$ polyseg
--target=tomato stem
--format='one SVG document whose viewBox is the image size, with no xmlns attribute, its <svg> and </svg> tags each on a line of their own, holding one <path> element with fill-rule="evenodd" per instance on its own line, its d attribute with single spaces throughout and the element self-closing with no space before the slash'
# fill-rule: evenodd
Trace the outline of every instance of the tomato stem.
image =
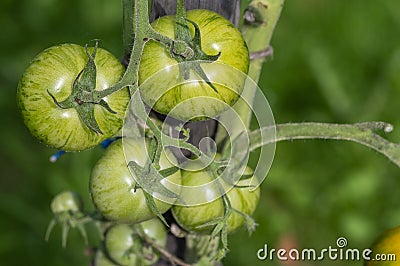
<svg viewBox="0 0 400 266">
<path fill-rule="evenodd" d="M 377 130 L 387 133 L 391 132 L 393 129 L 393 125 L 383 122 L 370 122 L 351 124 L 343 124 L 315 123 L 294 123 L 282 124 L 274 126 L 261 128 L 253 131 L 249 134 L 250 142 L 250 152 L 262 146 L 270 143 L 290 140 L 307 139 L 322 139 L 343 140 L 355 142 L 371 148 L 386 156 L 389 160 L 399 167 L 400 167 L 400 144 L 391 142 L 376 133 Z M 262 138 L 262 136 L 267 134 L 276 128 L 276 138 L 272 139 Z"/>
<path fill-rule="evenodd" d="M 209 87 L 212 88 L 215 93 L 218 93 L 218 91 L 212 82 L 211 82 L 202 68 L 200 64 L 200 60 L 203 63 L 211 63 L 217 60 L 220 56 L 220 52 L 216 55 L 209 55 L 205 53 L 202 49 L 201 44 L 201 35 L 200 30 L 197 24 L 193 21 L 186 18 L 186 12 L 185 5 L 183 0 L 178 0 L 176 10 L 177 8 L 175 19 L 175 38 L 177 42 L 181 42 L 187 45 L 186 50 L 182 48 L 177 49 L 181 53 L 175 54 L 173 50 L 171 54 L 174 59 L 181 63 L 179 66 L 181 75 L 184 79 L 189 79 L 190 71 L 192 70 L 199 75 L 202 80 L 204 80 Z M 191 33 L 189 27 L 188 22 L 193 25 L 195 32 L 192 38 Z"/>
<path fill-rule="evenodd" d="M 243 36 L 248 46 L 250 54 L 253 58 L 250 62 L 248 76 L 257 83 L 258 82 L 266 55 L 270 54 L 273 48 L 268 49 L 272 37 L 284 4 L 284 0 L 252 0 L 245 9 L 244 16 L 244 22 L 241 28 Z M 239 99 L 234 108 L 241 118 L 234 121 L 232 121 L 229 115 L 221 115 L 221 123 L 228 123 L 232 126 L 234 135 L 233 133 L 229 136 L 233 138 L 242 131 L 242 122 L 248 129 L 250 126 L 250 122 L 252 115 L 252 108 L 244 101 Z M 227 135 L 223 130 L 218 130 L 216 138 L 217 143 L 221 143 Z M 256 94 L 255 87 L 249 93 L 249 102 L 252 103 Z"/>
</svg>

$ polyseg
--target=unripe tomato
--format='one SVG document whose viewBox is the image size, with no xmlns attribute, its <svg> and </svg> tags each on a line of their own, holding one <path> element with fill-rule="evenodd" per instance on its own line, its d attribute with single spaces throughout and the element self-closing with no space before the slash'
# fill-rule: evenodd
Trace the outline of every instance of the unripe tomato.
<svg viewBox="0 0 400 266">
<path fill-rule="evenodd" d="M 217 80 L 223 83 L 214 83 L 217 92 L 204 82 L 177 83 L 179 74 L 179 68 L 170 66 L 178 65 L 178 61 L 171 57 L 170 51 L 158 42 L 150 41 L 145 45 L 140 63 L 139 74 L 139 84 L 145 83 L 147 79 L 151 77 L 161 70 L 165 69 L 165 74 L 157 75 L 153 83 L 141 87 L 141 94 L 146 103 L 158 112 L 171 115 L 181 120 L 197 120 L 217 116 L 229 106 L 233 105 L 238 99 L 243 89 L 245 75 L 248 71 L 249 63 L 249 53 L 245 42 L 239 30 L 225 18 L 218 14 L 209 10 L 192 10 L 187 12 L 187 18 L 197 24 L 200 30 L 202 50 L 207 54 L 212 55 L 220 54 L 219 58 L 213 63 L 202 63 L 201 66 L 210 81 Z M 171 38 L 175 39 L 175 16 L 164 16 L 154 21 L 152 25 L 155 30 Z M 194 34 L 194 26 L 189 22 L 190 31 Z M 169 112 L 179 105 L 178 110 L 172 114 Z M 171 90 L 167 91 L 172 84 Z"/>
<path fill-rule="evenodd" d="M 117 263 L 122 266 L 134 266 L 139 265 L 139 259 L 135 251 L 139 251 L 142 247 L 142 241 L 130 225 L 124 224 L 118 224 L 113 226 L 107 231 L 105 239 L 105 245 L 107 252 L 111 259 Z"/>
<path fill-rule="evenodd" d="M 155 249 L 146 247 L 140 236 L 135 229 L 139 229 L 157 245 L 164 248 L 166 247 L 167 232 L 163 223 L 158 219 L 151 219 L 135 225 L 121 224 L 117 224 L 113 226 L 107 231 L 105 239 L 105 245 L 106 251 L 112 260 L 123 266 L 152 265 L 159 259 L 159 254 Z"/>
<path fill-rule="evenodd" d="M 166 247 L 167 235 L 167 231 L 165 225 L 157 218 L 153 219 L 151 219 L 140 223 L 135 225 L 135 226 L 140 227 L 148 237 L 154 240 L 156 244 L 162 247 Z"/>
<path fill-rule="evenodd" d="M 157 218 L 152 219 L 133 225 L 137 228 L 141 227 L 140 228 L 146 235 L 149 238 L 157 245 L 162 248 L 166 248 L 167 244 L 167 231 L 165 225 Z M 154 248 L 147 248 L 143 257 L 141 263 L 147 265 L 154 265 L 159 259 L 160 255 L 158 251 Z"/>
<path fill-rule="evenodd" d="M 64 100 L 70 95 L 75 79 L 84 67 L 88 59 L 84 47 L 74 44 L 62 44 L 48 48 L 36 56 L 25 71 L 18 85 L 17 100 L 23 119 L 31 134 L 44 144 L 57 149 L 68 151 L 77 151 L 86 149 L 97 145 L 104 140 L 114 135 L 122 127 L 125 111 L 130 98 L 126 88 L 104 98 L 116 115 L 97 104 L 94 109 L 94 116 L 103 134 L 99 134 L 89 129 L 80 119 L 77 112 L 74 108 L 62 109 L 55 104 L 49 92 L 60 102 Z M 104 90 L 120 80 L 125 70 L 120 61 L 104 49 L 98 48 L 94 61 L 97 69 L 96 84 L 96 90 Z"/>
<path fill-rule="evenodd" d="M 124 146 L 121 139 L 115 142 L 109 146 L 103 155 L 93 168 L 90 180 L 90 192 L 94 204 L 101 214 L 107 219 L 123 223 L 135 223 L 151 219 L 155 216 L 147 204 L 143 190 L 139 188 L 135 190 L 135 180 L 128 168 L 123 148 L 125 150 L 129 161 L 133 161 L 143 166 L 148 158 L 146 145 L 150 142 L 145 144 L 143 140 L 129 139 L 124 139 Z M 160 160 L 160 165 L 161 169 L 169 168 L 173 166 L 165 154 L 169 153 L 168 158 L 173 159 L 172 153 L 168 150 L 163 150 Z M 177 184 L 181 184 L 181 176 L 180 171 L 178 171 L 161 181 L 164 185 L 169 182 Z M 170 209 L 171 205 L 154 198 L 158 210 L 163 213 Z"/>
<path fill-rule="evenodd" d="M 55 215 L 57 213 L 68 212 L 75 212 L 82 211 L 83 209 L 83 202 L 79 194 L 70 191 L 66 191 L 61 193 L 60 193 L 54 197 L 52 201 L 50 206 L 52 211 Z"/>
<path fill-rule="evenodd" d="M 93 260 L 93 266 L 118 266 L 117 264 L 113 262 L 106 256 L 102 250 L 98 249 L 96 252 L 95 256 Z"/>
<path fill-rule="evenodd" d="M 212 230 L 212 226 L 202 227 L 198 227 L 204 224 L 213 221 L 224 216 L 224 206 L 222 197 L 210 202 L 195 206 L 173 206 L 172 211 L 174 217 L 179 225 L 183 228 L 188 231 L 204 233 L 208 233 Z M 259 201 L 260 191 L 259 187 L 255 189 L 251 189 L 251 178 L 247 178 L 239 181 L 234 188 L 227 192 L 226 196 L 228 197 L 232 207 L 248 215 L 252 215 Z M 199 186 L 213 181 L 213 178 L 209 172 L 203 169 L 198 171 L 186 171 L 182 170 L 182 185 L 187 186 Z M 232 212 L 232 213 L 227 222 L 228 228 L 228 233 L 232 232 L 241 226 L 245 222 L 245 218 L 237 212 Z M 218 191 L 211 191 L 207 188 L 203 193 L 205 194 L 214 195 L 218 193 Z M 251 171 L 248 167 L 245 172 L 249 172 Z"/>
</svg>

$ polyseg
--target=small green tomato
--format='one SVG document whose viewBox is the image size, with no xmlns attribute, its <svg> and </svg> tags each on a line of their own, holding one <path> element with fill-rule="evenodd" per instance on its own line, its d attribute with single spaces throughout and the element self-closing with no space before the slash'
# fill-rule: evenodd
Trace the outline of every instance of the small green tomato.
<svg viewBox="0 0 400 266">
<path fill-rule="evenodd" d="M 93 266 L 118 266 L 117 264 L 113 262 L 106 256 L 102 250 L 98 249 L 96 252 L 95 256 L 93 260 Z"/>
<path fill-rule="evenodd" d="M 66 212 L 78 212 L 83 210 L 83 203 L 82 199 L 79 194 L 70 191 L 67 191 L 60 193 L 54 197 L 52 201 L 50 206 L 51 210 L 54 214 Z"/>
<path fill-rule="evenodd" d="M 223 199 L 220 197 L 210 202 L 194 206 L 173 206 L 172 211 L 173 215 L 179 225 L 187 231 L 202 233 L 210 233 L 213 227 L 211 226 L 207 226 L 203 227 L 202 225 L 223 217 L 224 213 L 224 206 Z M 250 216 L 252 215 L 258 203 L 260 195 L 260 191 L 259 187 L 255 189 L 250 188 L 251 182 L 251 178 L 247 178 L 239 181 L 236 185 L 237 187 L 232 188 L 226 195 L 231 203 L 231 207 Z M 203 169 L 198 171 L 182 171 L 182 185 L 187 186 L 199 186 L 213 181 L 213 178 L 207 170 Z M 232 232 L 244 224 L 245 218 L 237 212 L 233 211 L 227 221 L 228 233 Z M 210 191 L 208 187 L 203 193 L 209 195 L 214 195 L 218 193 L 218 191 Z M 246 168 L 246 172 L 252 172 L 250 168 Z"/>
<path fill-rule="evenodd" d="M 139 265 L 139 258 L 137 255 L 140 251 L 142 247 L 142 241 L 130 225 L 124 224 L 118 224 L 113 226 L 107 231 L 105 239 L 105 245 L 107 252 L 111 259 L 117 263 L 122 266 L 134 266 Z"/>
</svg>

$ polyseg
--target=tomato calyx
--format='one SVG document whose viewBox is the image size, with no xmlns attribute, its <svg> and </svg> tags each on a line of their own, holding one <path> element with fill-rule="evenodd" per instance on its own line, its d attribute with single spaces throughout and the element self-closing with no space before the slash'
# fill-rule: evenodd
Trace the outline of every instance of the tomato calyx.
<svg viewBox="0 0 400 266">
<path fill-rule="evenodd" d="M 51 205 L 51 209 L 54 215 L 53 219 L 49 223 L 46 233 L 45 240 L 48 241 L 51 233 L 56 224 L 60 224 L 62 227 L 62 246 L 66 248 L 68 233 L 71 228 L 77 228 L 86 243 L 88 242 L 85 228 L 85 224 L 94 221 L 91 217 L 87 215 L 83 212 L 83 205 L 81 197 L 76 193 L 67 191 L 59 194 L 53 198 Z"/>
<path fill-rule="evenodd" d="M 209 79 L 199 63 L 212 63 L 220 58 L 221 52 L 215 55 L 210 55 L 204 52 L 201 45 L 201 33 L 198 25 L 193 21 L 186 18 L 186 12 L 183 1 L 178 1 L 177 4 L 175 35 L 176 40 L 173 44 L 173 49 L 171 49 L 171 56 L 181 64 L 179 64 L 181 75 L 185 80 L 189 79 L 191 69 L 192 70 L 203 79 L 217 94 L 218 92 L 216 88 Z M 188 22 L 194 26 L 194 35 L 192 38 L 189 28 Z M 175 54 L 174 50 L 180 52 Z"/>
<path fill-rule="evenodd" d="M 159 170 L 159 166 L 158 162 L 160 158 L 159 154 L 161 151 L 158 146 L 156 141 L 152 141 L 150 145 L 150 150 L 149 154 L 150 156 L 143 167 L 134 161 L 129 161 L 128 166 L 130 169 L 138 179 L 138 183 L 134 183 L 134 189 L 142 188 L 148 206 L 153 213 L 167 226 L 169 226 L 167 222 L 158 209 L 154 197 L 146 191 L 150 191 L 153 193 L 157 193 L 171 199 L 180 201 L 184 203 L 183 199 L 179 195 L 172 191 L 168 189 L 161 183 L 164 179 L 177 172 L 179 168 L 175 166 L 161 170 Z"/>
<path fill-rule="evenodd" d="M 94 61 L 99 43 L 97 41 L 91 54 L 86 44 L 85 48 L 88 60 L 85 66 L 79 73 L 75 79 L 72 88 L 71 94 L 64 100 L 60 102 L 51 94 L 49 90 L 47 90 L 48 93 L 59 108 L 65 109 L 74 108 L 77 112 L 81 121 L 91 130 L 99 134 L 103 134 L 95 118 L 94 111 L 95 104 L 98 104 L 104 108 L 109 112 L 116 115 L 116 112 L 112 110 L 106 101 L 102 99 L 98 101 L 93 101 L 93 96 L 96 86 L 96 76 L 97 74 L 96 65 Z"/>
</svg>

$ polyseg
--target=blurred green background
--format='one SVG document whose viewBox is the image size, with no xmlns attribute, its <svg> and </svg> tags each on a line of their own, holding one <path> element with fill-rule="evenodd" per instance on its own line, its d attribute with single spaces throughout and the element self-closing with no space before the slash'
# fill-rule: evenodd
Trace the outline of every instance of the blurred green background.
<svg viewBox="0 0 400 266">
<path fill-rule="evenodd" d="M 91 209 L 88 191 L 88 179 L 91 167 L 101 154 L 100 148 L 67 155 L 54 164 L 47 160 L 54 151 L 36 142 L 24 126 L 16 106 L 16 89 L 19 78 L 31 59 L 43 49 L 55 44 L 67 42 L 82 44 L 96 38 L 101 40 L 101 46 L 111 51 L 118 57 L 122 56 L 120 1 L 98 0 L 1 0 L 0 5 L 0 23 L 2 31 L 0 35 L 0 108 L 1 112 L 0 151 L 1 172 L 0 185 L 0 265 L 88 265 L 90 258 L 85 255 L 85 245 L 76 231 L 71 231 L 67 248 L 61 248 L 60 227 L 56 228 L 48 242 L 43 241 L 46 228 L 52 216 L 49 209 L 51 198 L 62 190 L 73 190 L 82 194 L 87 207 Z M 272 42 L 275 57 L 265 63 L 260 85 L 269 100 L 277 123 L 311 121 L 350 123 L 364 121 L 383 120 L 394 124 L 399 130 L 400 65 L 400 2 L 396 0 L 377 1 L 373 0 L 287 0 Z M 230 251 L 223 265 L 282 265 L 277 261 L 258 261 L 255 253 L 267 243 L 270 248 L 291 247 L 321 249 L 336 245 L 336 238 L 345 237 L 350 248 L 366 249 L 378 234 L 386 229 L 400 224 L 400 170 L 381 155 L 365 147 L 352 143 L 328 141 L 297 141 L 278 144 L 273 166 L 262 187 L 262 197 L 254 218 L 259 224 L 257 232 L 249 238 L 243 229 L 230 237 Z M 362 262 L 324 261 L 320 262 L 306 262 L 290 265 L 362 265 Z M 395 131 L 388 136 L 394 142 L 400 139 L 400 130 Z M 90 227 L 90 245 L 95 245 L 98 240 Z"/>
</svg>

